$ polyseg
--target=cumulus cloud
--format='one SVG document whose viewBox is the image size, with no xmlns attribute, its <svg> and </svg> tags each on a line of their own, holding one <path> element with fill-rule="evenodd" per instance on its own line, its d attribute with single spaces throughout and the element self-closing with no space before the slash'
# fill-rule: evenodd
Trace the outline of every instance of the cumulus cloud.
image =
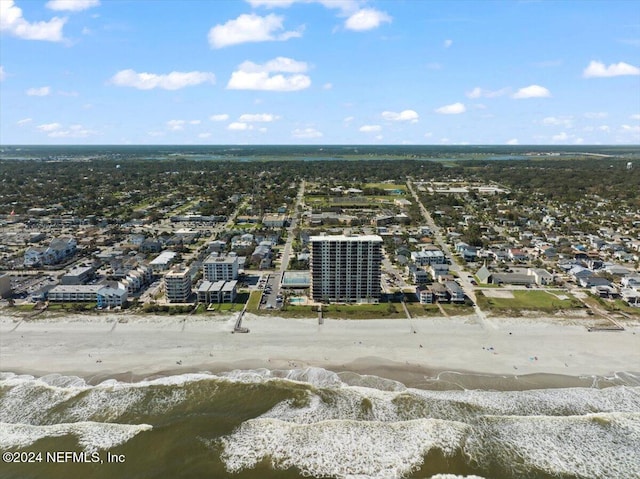
<svg viewBox="0 0 640 479">
<path fill-rule="evenodd" d="M 58 11 L 80 11 L 95 7 L 100 5 L 100 0 L 51 0 L 44 5 L 50 9 Z"/>
<path fill-rule="evenodd" d="M 233 45 L 250 42 L 281 41 L 285 41 L 292 38 L 301 36 L 301 31 L 286 31 L 279 33 L 283 28 L 283 17 L 278 15 L 272 14 L 262 17 L 255 14 L 242 14 L 237 18 L 229 21 L 224 24 L 215 26 L 210 29 L 208 36 L 209 43 L 212 48 L 221 48 Z"/>
<path fill-rule="evenodd" d="M 37 40 L 58 42 L 63 40 L 63 28 L 67 20 L 66 18 L 62 18 L 54 17 L 48 21 L 33 22 L 29 22 L 23 18 L 22 10 L 14 4 L 14 0 L 0 0 L 0 31 L 6 32 L 19 38 L 30 40 Z"/>
<path fill-rule="evenodd" d="M 20 120 L 15 123 L 19 126 L 23 126 L 32 122 L 32 118 L 27 118 Z"/>
<path fill-rule="evenodd" d="M 45 87 L 35 88 L 31 88 L 26 90 L 26 94 L 29 96 L 47 96 L 49 95 L 51 91 L 49 86 L 43 86 Z"/>
<path fill-rule="evenodd" d="M 364 125 L 359 128 L 360 133 L 361 132 L 370 133 L 374 132 L 378 132 L 382 130 L 382 127 L 379 125 Z"/>
<path fill-rule="evenodd" d="M 183 130 L 186 123 L 186 121 L 184 120 L 168 120 L 166 124 L 167 128 L 172 131 L 178 131 Z"/>
<path fill-rule="evenodd" d="M 357 31 L 364 31 L 373 29 L 378 27 L 383 23 L 388 23 L 392 21 L 392 18 L 384 12 L 374 9 L 364 8 L 350 15 L 345 22 L 345 27 L 350 30 Z"/>
<path fill-rule="evenodd" d="M 630 119 L 636 120 L 640 120 L 640 114 L 632 114 L 630 117 Z"/>
<path fill-rule="evenodd" d="M 109 81 L 116 86 L 131 87 L 143 90 L 148 90 L 158 88 L 168 90 L 175 90 L 204 83 L 215 84 L 215 77 L 214 73 L 196 71 L 188 72 L 172 72 L 168 74 L 138 73 L 131 69 L 118 71 Z"/>
<path fill-rule="evenodd" d="M 229 115 L 227 114 L 214 114 L 216 115 L 212 115 L 208 118 L 212 121 L 226 121 L 229 119 Z"/>
<path fill-rule="evenodd" d="M 588 112 L 584 114 L 584 117 L 590 119 L 599 119 L 608 117 L 608 113 L 606 112 Z"/>
<path fill-rule="evenodd" d="M 466 108 L 463 103 L 457 102 L 457 103 L 446 105 L 436 109 L 435 112 L 442 114 L 460 114 L 465 112 Z"/>
<path fill-rule="evenodd" d="M 200 133 L 196 136 L 198 136 L 198 138 L 204 139 L 208 138 L 212 136 L 212 134 L 208 132 L 203 132 L 205 133 Z"/>
<path fill-rule="evenodd" d="M 54 123 L 43 124 L 36 127 L 43 132 L 50 132 L 61 129 L 62 125 L 59 123 L 56 122 Z"/>
<path fill-rule="evenodd" d="M 604 77 L 611 77 L 629 75 L 640 75 L 640 68 L 637 67 L 624 62 L 621 62 L 607 66 L 604 63 L 592 60 L 582 73 L 585 78 Z"/>
<path fill-rule="evenodd" d="M 308 139 L 319 138 L 323 136 L 323 133 L 314 128 L 306 128 L 302 129 L 294 129 L 292 132 L 292 137 L 302 139 Z"/>
<path fill-rule="evenodd" d="M 0 66 L 0 81 L 2 81 L 6 78 L 6 74 L 3 66 Z"/>
<path fill-rule="evenodd" d="M 513 139 L 511 139 L 506 142 L 507 145 L 517 145 L 519 144 L 519 140 L 515 138 Z"/>
<path fill-rule="evenodd" d="M 565 132 L 561 132 L 561 133 L 552 136 L 552 140 L 555 141 L 565 141 L 569 139 L 569 135 Z"/>
<path fill-rule="evenodd" d="M 531 86 L 523 87 L 516 92 L 511 96 L 515 99 L 542 98 L 550 97 L 551 95 L 550 91 L 546 88 L 538 85 L 529 85 Z"/>
<path fill-rule="evenodd" d="M 248 90 L 279 91 L 294 91 L 306 89 L 311 85 L 311 81 L 309 77 L 303 73 L 307 71 L 308 67 L 305 62 L 301 62 L 285 57 L 278 57 L 264 64 L 260 65 L 249 61 L 244 61 L 232 75 L 227 85 L 227 89 Z"/>
<path fill-rule="evenodd" d="M 483 89 L 479 87 L 476 87 L 470 91 L 466 92 L 466 96 L 470 98 L 475 99 L 483 97 L 488 98 L 493 98 L 502 96 L 509 93 L 509 88 L 503 88 L 499 90 L 495 90 L 495 91 Z"/>
<path fill-rule="evenodd" d="M 329 90 L 333 88 L 333 84 L 329 82 L 327 82 L 321 87 L 325 90 Z"/>
<path fill-rule="evenodd" d="M 234 122 L 230 124 L 227 127 L 228 130 L 237 131 L 243 131 L 253 129 L 253 126 L 249 124 L 242 122 Z"/>
<path fill-rule="evenodd" d="M 382 118 L 386 120 L 393 121 L 409 121 L 413 123 L 418 122 L 419 116 L 417 112 L 413 110 L 405 110 L 398 112 L 386 111 L 382 112 Z"/>
<path fill-rule="evenodd" d="M 548 126 L 563 126 L 567 128 L 572 127 L 573 123 L 572 117 L 546 117 L 542 120 L 542 124 Z"/>
<path fill-rule="evenodd" d="M 48 136 L 52 138 L 85 138 L 95 134 L 96 132 L 92 130 L 86 128 L 82 125 L 78 124 L 74 124 L 65 129 L 58 128 L 48 133 L 47 137 Z"/>
<path fill-rule="evenodd" d="M 271 114 L 266 114 L 244 114 L 239 117 L 239 122 L 249 122 L 247 123 L 256 122 L 271 122 L 276 120 L 280 118 L 279 116 Z"/>
</svg>

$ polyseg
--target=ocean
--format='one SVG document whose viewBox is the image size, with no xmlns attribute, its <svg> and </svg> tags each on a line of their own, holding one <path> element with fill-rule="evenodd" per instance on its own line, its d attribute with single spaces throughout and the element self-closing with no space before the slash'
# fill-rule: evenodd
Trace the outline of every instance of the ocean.
<svg viewBox="0 0 640 479">
<path fill-rule="evenodd" d="M 409 385 L 376 376 L 311 368 L 284 370 L 240 370 L 223 373 L 194 373 L 164 376 L 129 382 L 122 379 L 92 380 L 54 374 L 42 377 L 0 373 L 0 448 L 4 454 L 0 470 L 1 478 L 235 478 L 239 479 L 300 478 L 471 478 L 500 479 L 541 478 L 627 479 L 640 478 L 640 375 L 627 373 L 610 378 L 514 377 L 483 377 L 450 372 Z M 563 383 L 572 387 L 556 387 Z"/>
</svg>

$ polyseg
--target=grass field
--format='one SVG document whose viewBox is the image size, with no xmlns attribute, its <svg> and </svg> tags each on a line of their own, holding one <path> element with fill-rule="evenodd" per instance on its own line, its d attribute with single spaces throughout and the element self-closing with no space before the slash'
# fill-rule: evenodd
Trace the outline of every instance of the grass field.
<svg viewBox="0 0 640 479">
<path fill-rule="evenodd" d="M 542 291 L 521 291 L 517 290 L 513 292 L 513 298 L 487 298 L 480 290 L 477 294 L 478 305 L 481 309 L 485 309 L 500 313 L 516 314 L 523 311 L 539 311 L 553 313 L 562 310 L 577 309 L 582 307 L 582 303 L 578 300 L 574 298 L 568 299 L 560 299 L 552 294 Z"/>
</svg>

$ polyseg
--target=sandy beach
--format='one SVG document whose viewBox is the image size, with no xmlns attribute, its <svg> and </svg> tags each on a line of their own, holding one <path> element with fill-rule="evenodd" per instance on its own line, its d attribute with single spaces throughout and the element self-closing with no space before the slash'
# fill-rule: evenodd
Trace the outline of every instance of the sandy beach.
<svg viewBox="0 0 640 479">
<path fill-rule="evenodd" d="M 402 379 L 407 373 L 419 377 L 432 377 L 444 371 L 468 372 L 492 375 L 521 375 L 544 374 L 571 376 L 597 375 L 606 376 L 621 371 L 640 372 L 640 326 L 632 325 L 622 332 L 590 332 L 582 325 L 564 325 L 557 321 L 501 318 L 488 326 L 477 322 L 473 316 L 406 320 L 326 320 L 322 326 L 314 319 L 289 319 L 247 315 L 242 324 L 251 330 L 248 334 L 233 333 L 234 316 L 202 319 L 191 316 L 140 316 L 119 314 L 89 316 L 72 315 L 30 320 L 3 315 L 0 321 L 0 370 L 40 375 L 53 373 L 77 375 L 95 381 L 116 377 L 125 380 L 184 372 L 266 368 L 271 369 L 288 369 L 315 366 L 338 371 L 352 371 Z"/>
</svg>

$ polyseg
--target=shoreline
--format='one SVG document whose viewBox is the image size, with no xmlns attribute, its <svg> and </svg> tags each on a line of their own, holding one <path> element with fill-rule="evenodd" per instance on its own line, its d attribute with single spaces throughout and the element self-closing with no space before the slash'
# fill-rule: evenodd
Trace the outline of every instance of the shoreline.
<svg viewBox="0 0 640 479">
<path fill-rule="evenodd" d="M 408 386 L 429 389 L 529 389 L 551 387 L 602 387 L 629 382 L 638 386 L 640 358 L 640 325 L 631 324 L 622 332 L 588 332 L 585 326 L 561 324 L 557 320 L 501 318 L 494 327 L 482 326 L 473 316 L 403 320 L 327 320 L 319 326 L 316 319 L 289 319 L 248 315 L 242 323 L 252 331 L 247 334 L 232 334 L 235 315 L 207 320 L 188 316 L 138 316 L 119 313 L 96 316 L 43 317 L 30 321 L 0 316 L 0 371 L 39 376 L 54 374 L 80 376 L 92 385 L 108 379 L 132 382 L 166 376 L 206 371 L 214 374 L 236 370 L 286 370 L 319 367 L 341 374 L 371 375 L 398 381 Z"/>
</svg>

